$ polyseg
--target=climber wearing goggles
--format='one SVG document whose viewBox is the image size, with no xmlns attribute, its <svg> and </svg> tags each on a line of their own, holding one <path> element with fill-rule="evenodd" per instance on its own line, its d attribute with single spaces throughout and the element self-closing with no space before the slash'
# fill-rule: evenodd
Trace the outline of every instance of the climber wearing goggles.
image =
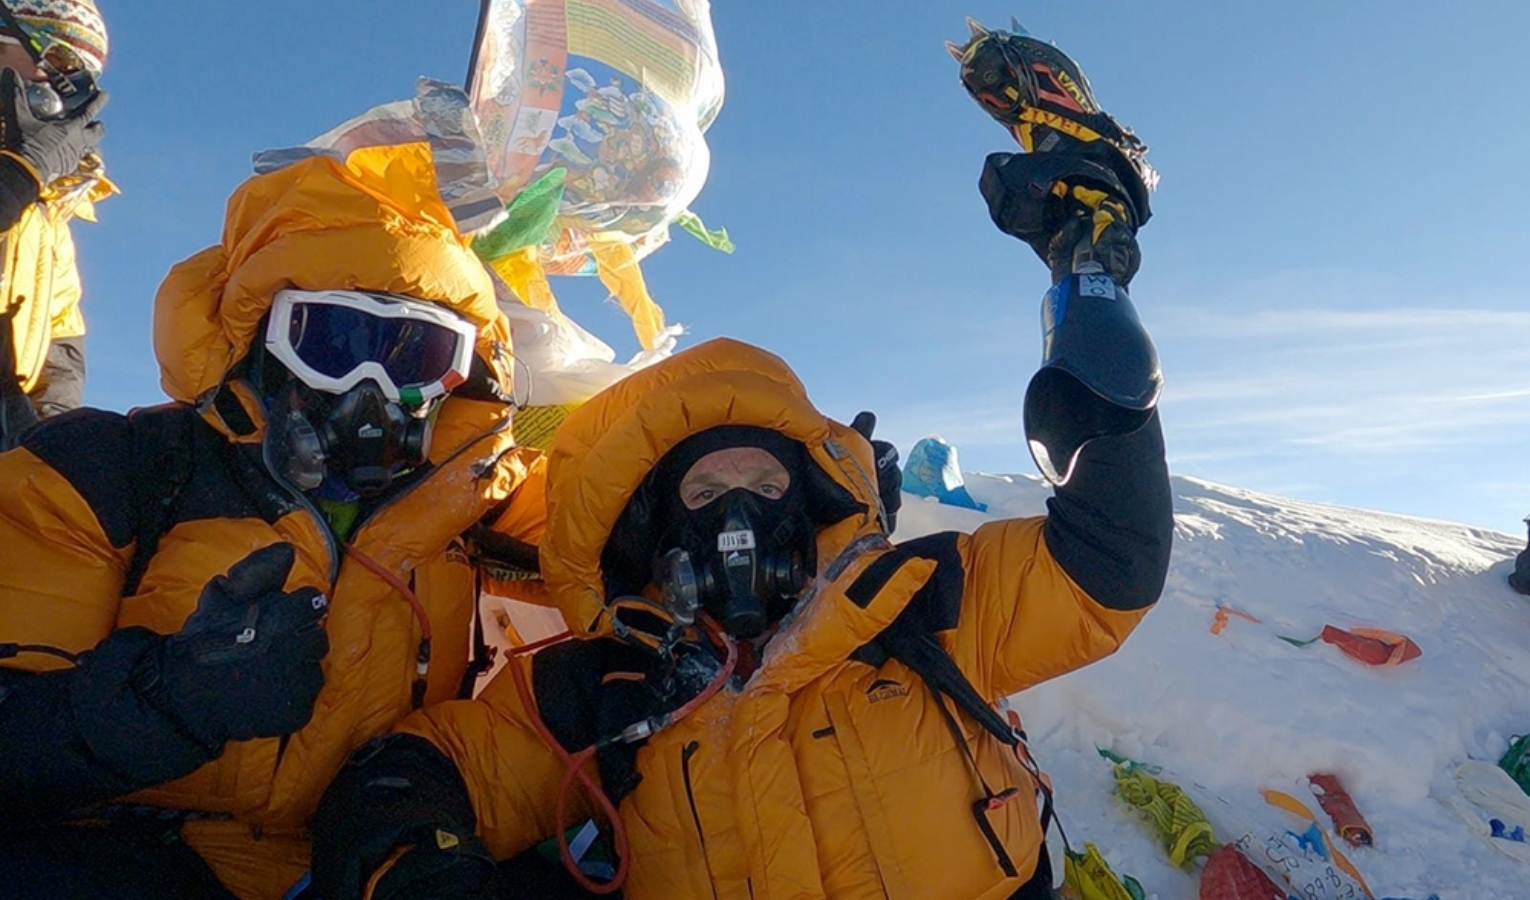
<svg viewBox="0 0 1530 900">
<path fill-rule="evenodd" d="M 275 295 L 263 343 L 267 354 L 291 378 L 268 378 L 274 404 L 269 440 L 277 470 L 301 490 L 316 488 L 330 475 L 341 476 L 349 490 L 365 496 L 385 490 L 397 473 L 422 463 L 428 451 L 437 400 L 468 379 L 476 333 L 474 325 L 439 306 L 385 294 L 338 290 L 315 292 L 283 289 Z"/>
<path fill-rule="evenodd" d="M 97 97 L 100 92 L 92 66 L 74 47 L 45 33 L 35 33 L 24 26 L 4 3 L 0 3 L 0 45 L 19 46 L 33 62 L 41 79 L 34 76 L 26 86 L 27 101 L 34 115 L 43 120 L 69 119 Z"/>
<path fill-rule="evenodd" d="M 0 450 L 9 447 L 31 424 L 81 406 L 86 373 L 85 329 L 72 226 L 73 220 L 95 221 L 94 204 L 116 191 L 106 178 L 99 150 L 104 128 L 98 118 L 108 99 L 97 83 L 106 63 L 108 44 L 105 26 L 92 0 L 0 0 L 0 238 L 7 249 L 0 270 Z"/>
<path fill-rule="evenodd" d="M 467 380 L 476 332 L 471 324 L 439 307 L 386 295 L 349 291 L 314 292 L 285 290 L 276 295 L 266 335 L 267 350 L 311 389 L 342 394 L 369 378 L 374 379 L 388 400 L 416 410 Z"/>
</svg>

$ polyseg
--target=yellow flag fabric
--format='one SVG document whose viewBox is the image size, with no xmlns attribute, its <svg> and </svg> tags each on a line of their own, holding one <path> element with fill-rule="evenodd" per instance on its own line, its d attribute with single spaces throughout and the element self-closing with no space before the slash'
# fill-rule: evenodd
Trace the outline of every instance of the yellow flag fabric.
<svg viewBox="0 0 1530 900">
<path fill-rule="evenodd" d="M 631 244 L 619 241 L 598 240 L 593 237 L 590 241 L 591 251 L 596 263 L 598 276 L 632 320 L 635 332 L 644 351 L 654 349 L 664 328 L 664 313 L 651 297 L 646 286 L 636 254 Z"/>
<path fill-rule="evenodd" d="M 1146 818 L 1160 839 L 1173 864 L 1187 870 L 1192 867 L 1197 858 L 1208 856 L 1220 846 L 1204 813 L 1180 788 L 1130 765 L 1117 765 L 1114 770 L 1117 796 L 1133 807 Z"/>
<path fill-rule="evenodd" d="M 533 308 L 556 314 L 559 310 L 546 273 L 536 258 L 536 247 L 526 247 L 490 261 L 490 266 L 523 303 Z"/>
<path fill-rule="evenodd" d="M 1086 842 L 1084 854 L 1068 853 L 1065 862 L 1064 894 L 1072 900 L 1133 900 L 1132 896 L 1092 842 Z"/>
</svg>

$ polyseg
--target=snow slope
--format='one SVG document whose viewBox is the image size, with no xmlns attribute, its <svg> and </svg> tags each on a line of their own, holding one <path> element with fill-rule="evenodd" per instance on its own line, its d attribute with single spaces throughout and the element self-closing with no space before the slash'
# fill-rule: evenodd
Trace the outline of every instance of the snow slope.
<svg viewBox="0 0 1530 900">
<path fill-rule="evenodd" d="M 1276 787 L 1304 800 L 1327 826 L 1305 780 L 1316 770 L 1338 773 L 1374 830 L 1376 846 L 1347 852 L 1379 898 L 1530 898 L 1530 866 L 1501 853 L 1445 803 L 1457 793 L 1451 767 L 1468 758 L 1497 761 L 1512 734 L 1530 731 L 1530 600 L 1511 592 L 1504 580 L 1523 539 L 1454 524 L 1311 504 L 1175 477 L 1176 543 L 1165 596 L 1118 654 L 1091 667 L 1024 693 L 1017 700 L 1041 763 L 1057 784 L 1061 817 L 1075 846 L 1097 843 L 1118 874 L 1132 874 L 1159 900 L 1196 897 L 1198 877 L 1173 867 L 1135 814 L 1113 799 L 1111 766 L 1094 752 L 1097 745 L 1158 766 L 1206 809 L 1223 840 L 1231 823 L 1276 831 L 1299 828 L 1295 818 L 1266 806 L 1259 789 Z M 1043 513 L 1050 490 L 1032 478 L 968 475 L 967 487 L 990 511 L 981 514 L 906 495 L 897 538 L 950 529 L 968 530 L 989 519 Z M 1300 649 L 1278 637 L 1315 638 L 1325 625 L 1378 627 L 1407 634 L 1423 649 L 1423 657 L 1393 668 L 1369 668 L 1321 641 Z M 1209 630 L 1219 603 L 1259 618 L 1260 625 L 1234 616 L 1219 636 Z"/>
</svg>

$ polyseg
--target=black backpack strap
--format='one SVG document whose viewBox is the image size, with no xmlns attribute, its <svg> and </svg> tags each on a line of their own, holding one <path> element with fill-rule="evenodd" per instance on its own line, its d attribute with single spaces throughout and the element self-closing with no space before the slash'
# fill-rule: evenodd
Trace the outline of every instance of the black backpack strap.
<svg viewBox="0 0 1530 900">
<path fill-rule="evenodd" d="M 475 604 L 471 632 L 471 657 L 465 670 L 458 694 L 459 699 L 471 699 L 476 690 L 478 680 L 492 669 L 498 655 L 498 649 L 488 645 L 485 629 L 483 597 L 482 568 L 474 566 L 474 597 L 479 599 Z"/>
<path fill-rule="evenodd" d="M 1022 738 L 977 691 L 936 638 L 911 618 L 900 616 L 876 638 L 888 655 L 902 662 L 919 675 L 936 694 L 948 697 L 979 725 L 1007 746 L 1016 747 Z"/>
<path fill-rule="evenodd" d="M 22 301 L 18 300 L 8 307 L 0 306 L 0 452 L 18 445 L 21 433 L 39 421 L 30 397 L 21 388 L 21 379 L 16 370 L 18 363 L 13 330 L 15 317 L 19 313 Z"/>
<path fill-rule="evenodd" d="M 481 521 L 466 529 L 464 535 L 469 555 L 477 566 L 488 571 L 495 577 L 506 581 L 535 580 L 540 578 L 539 550 L 537 546 L 496 531 Z M 498 517 L 499 507 L 483 518 L 488 521 Z"/>
<path fill-rule="evenodd" d="M 193 446 L 195 438 L 195 411 L 176 403 L 134 410 L 128 415 L 133 431 L 133 458 L 138 478 L 136 484 L 135 548 L 123 583 L 122 596 L 135 595 L 163 535 L 171 526 L 193 472 Z"/>
<path fill-rule="evenodd" d="M 900 615 L 873 643 L 887 656 L 898 660 L 916 673 L 931 691 L 939 711 L 957 743 L 967 757 L 984 795 L 973 806 L 974 818 L 994 852 L 1001 869 L 1008 877 L 1015 877 L 1015 869 L 986 816 L 986 812 L 1015 798 L 1015 788 L 994 792 L 978 770 L 975 757 L 946 702 L 948 698 L 982 728 L 1015 752 L 1022 765 L 1029 771 L 1042 797 L 1040 824 L 1044 836 L 1055 821 L 1053 791 L 1032 760 L 1024 732 L 1009 723 L 977 690 L 935 636 L 913 617 Z M 1035 872 L 1014 898 L 1052 898 L 1052 870 L 1044 842 Z M 1056 823 L 1066 846 L 1067 840 L 1060 823 Z"/>
</svg>

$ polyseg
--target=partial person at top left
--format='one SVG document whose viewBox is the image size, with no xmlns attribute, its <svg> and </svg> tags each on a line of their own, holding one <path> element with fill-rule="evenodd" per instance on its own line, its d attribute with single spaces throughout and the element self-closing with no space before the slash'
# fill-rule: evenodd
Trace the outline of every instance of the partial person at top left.
<svg viewBox="0 0 1530 900">
<path fill-rule="evenodd" d="M 108 36 L 94 0 L 3 0 L 0 4 L 0 232 L 0 427 L 0 450 L 10 446 L 29 424 L 82 405 L 85 376 L 84 321 L 80 308 L 81 287 L 71 229 L 73 219 L 94 220 L 94 203 L 116 190 L 104 176 L 98 149 L 104 129 L 98 118 L 108 96 L 97 86 L 107 58 Z"/>
</svg>

